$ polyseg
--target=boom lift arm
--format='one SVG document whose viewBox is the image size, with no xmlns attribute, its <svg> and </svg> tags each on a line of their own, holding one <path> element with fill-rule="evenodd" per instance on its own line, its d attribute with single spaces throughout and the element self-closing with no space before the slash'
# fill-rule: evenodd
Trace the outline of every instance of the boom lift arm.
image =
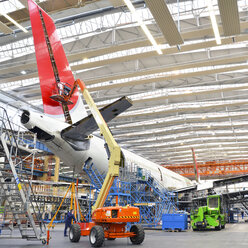
<svg viewBox="0 0 248 248">
<path fill-rule="evenodd" d="M 110 189 L 115 178 L 119 176 L 119 167 L 124 163 L 124 159 L 121 153 L 121 149 L 113 137 L 106 123 L 98 109 L 84 83 L 79 79 L 77 79 L 74 84 L 72 89 L 68 96 L 68 100 L 73 93 L 77 85 L 79 86 L 82 92 L 83 96 L 87 103 L 96 122 L 107 144 L 109 151 L 110 155 L 109 160 L 109 166 L 108 171 L 101 189 L 96 201 L 92 208 L 92 211 L 103 206 L 108 195 Z"/>
</svg>

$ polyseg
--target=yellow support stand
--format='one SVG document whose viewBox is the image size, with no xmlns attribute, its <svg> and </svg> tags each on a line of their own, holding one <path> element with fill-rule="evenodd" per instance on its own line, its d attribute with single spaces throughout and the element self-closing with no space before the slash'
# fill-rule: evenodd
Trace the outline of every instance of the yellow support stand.
<svg viewBox="0 0 248 248">
<path fill-rule="evenodd" d="M 54 182 L 58 182 L 59 180 L 59 173 L 60 165 L 60 161 L 59 157 L 55 156 L 54 157 L 55 161 L 54 176 L 52 178 Z M 53 195 L 57 196 L 58 190 L 57 186 L 56 188 L 55 186 L 53 190 Z"/>
<path fill-rule="evenodd" d="M 71 191 L 71 198 L 70 205 L 70 209 L 74 209 L 75 214 L 75 218 L 77 218 L 77 216 L 76 211 L 78 207 L 79 211 L 79 212 L 81 216 L 80 220 L 84 220 L 84 218 L 81 212 L 80 206 L 77 203 L 75 191 L 75 182 L 71 183 L 64 196 L 55 214 L 51 220 L 47 227 L 47 245 L 49 244 L 50 236 L 50 228 L 56 226 L 52 224 L 55 219 L 69 191 Z M 72 223 L 73 225 L 73 221 L 72 219 Z"/>
</svg>

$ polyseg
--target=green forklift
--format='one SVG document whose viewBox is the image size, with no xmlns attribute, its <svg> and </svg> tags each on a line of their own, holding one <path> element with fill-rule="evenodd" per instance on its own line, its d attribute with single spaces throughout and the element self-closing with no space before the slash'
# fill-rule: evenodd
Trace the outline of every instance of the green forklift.
<svg viewBox="0 0 248 248">
<path fill-rule="evenodd" d="M 207 206 L 203 206 L 199 207 L 196 209 L 191 213 L 191 224 L 193 231 L 204 230 L 215 228 L 215 230 L 220 230 L 225 228 L 226 221 L 225 220 L 225 216 L 222 209 L 221 204 L 221 199 L 219 195 L 209 195 L 207 198 Z"/>
</svg>

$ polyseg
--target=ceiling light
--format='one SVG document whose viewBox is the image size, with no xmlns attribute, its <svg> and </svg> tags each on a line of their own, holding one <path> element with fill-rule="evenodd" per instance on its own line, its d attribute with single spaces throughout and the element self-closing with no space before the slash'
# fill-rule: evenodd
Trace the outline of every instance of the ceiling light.
<svg viewBox="0 0 248 248">
<path fill-rule="evenodd" d="M 25 75 L 26 73 L 27 75 L 26 71 L 22 70 L 24 71 L 21 71 L 21 74 Z"/>
<path fill-rule="evenodd" d="M 28 30 L 23 27 L 13 19 L 7 14 L 4 13 L 0 11 L 1 16 L 2 15 L 11 22 L 24 32 L 27 33 L 28 33 Z"/>
<path fill-rule="evenodd" d="M 180 70 L 179 72 L 179 70 L 174 70 L 176 71 L 172 71 L 172 74 L 177 75 L 179 75 Z"/>
<path fill-rule="evenodd" d="M 219 46 L 221 44 L 221 40 L 219 31 L 217 23 L 216 18 L 214 11 L 213 5 L 212 4 L 212 0 L 207 0 L 208 8 L 211 21 L 216 41 L 216 42 Z"/>
<path fill-rule="evenodd" d="M 208 125 L 208 128 L 211 128 L 211 125 Z"/>
<path fill-rule="evenodd" d="M 89 59 L 87 58 L 85 58 L 81 61 L 84 63 L 88 63 L 89 61 Z"/>
<path fill-rule="evenodd" d="M 72 171 L 66 171 L 62 173 L 64 173 L 65 174 L 74 172 Z"/>
<path fill-rule="evenodd" d="M 137 21 L 141 27 L 143 31 L 154 47 L 158 54 L 162 54 L 162 50 L 159 47 L 159 46 L 150 32 L 147 27 L 144 23 L 140 17 L 137 13 L 131 1 L 129 0 L 124 0 L 125 4 L 126 4 L 130 11 L 136 19 Z"/>
<path fill-rule="evenodd" d="M 206 116 L 202 116 L 202 119 L 206 119 Z"/>
</svg>

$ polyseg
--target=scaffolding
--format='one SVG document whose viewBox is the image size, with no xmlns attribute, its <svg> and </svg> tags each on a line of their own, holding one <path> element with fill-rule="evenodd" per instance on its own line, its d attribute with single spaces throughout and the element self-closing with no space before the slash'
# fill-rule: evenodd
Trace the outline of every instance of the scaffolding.
<svg viewBox="0 0 248 248">
<path fill-rule="evenodd" d="M 155 227 L 161 225 L 162 215 L 166 213 L 173 213 L 177 210 L 175 194 L 166 189 L 153 177 L 152 177 L 150 172 L 133 164 L 129 164 L 124 168 L 120 168 L 120 177 L 115 179 L 104 206 L 112 206 L 117 204 L 121 206 L 131 205 L 139 207 L 140 211 L 140 223 L 144 226 Z M 93 199 L 96 199 L 102 185 L 104 179 L 104 175 L 100 173 L 91 161 L 91 159 L 84 164 L 83 170 L 88 176 L 92 186 L 91 192 L 94 192 Z M 87 220 L 90 219 L 90 207 L 89 212 L 86 217 Z"/>
<path fill-rule="evenodd" d="M 24 164 L 29 160 L 31 161 L 31 176 L 34 165 L 35 145 L 33 150 L 31 150 L 26 147 L 20 150 L 19 147 L 23 141 L 22 136 L 23 131 L 20 126 L 10 122 L 9 118 L 5 109 L 0 106 L 0 138 L 1 136 L 0 149 L 0 205 L 4 206 L 4 217 L 1 234 L 0 238 L 21 238 L 29 240 L 41 240 L 44 244 L 46 241 L 45 225 L 41 219 L 41 214 L 39 206 L 34 199 L 30 196 L 34 195 L 32 188 L 32 177 L 29 176 L 24 168 Z M 13 236 L 13 232 L 14 228 L 9 228 L 8 222 L 6 225 L 6 220 L 9 220 L 12 224 L 14 223 L 18 228 L 20 232 L 20 236 Z M 34 138 L 34 145 L 36 141 Z"/>
</svg>

